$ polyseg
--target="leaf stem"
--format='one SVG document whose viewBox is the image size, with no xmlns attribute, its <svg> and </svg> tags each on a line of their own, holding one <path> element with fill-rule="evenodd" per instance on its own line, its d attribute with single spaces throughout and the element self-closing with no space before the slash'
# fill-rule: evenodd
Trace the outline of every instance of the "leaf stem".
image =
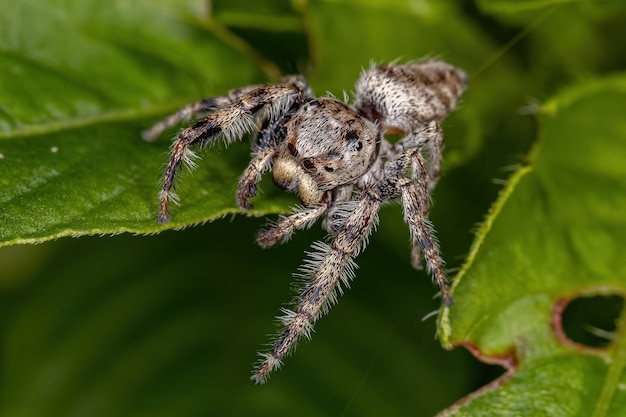
<svg viewBox="0 0 626 417">
<path fill-rule="evenodd" d="M 220 22 L 213 18 L 209 18 L 200 22 L 203 27 L 208 30 L 229 46 L 252 59 L 269 78 L 273 80 L 277 80 L 283 74 L 275 63 L 255 49 L 243 39 L 237 35 Z"/>
</svg>

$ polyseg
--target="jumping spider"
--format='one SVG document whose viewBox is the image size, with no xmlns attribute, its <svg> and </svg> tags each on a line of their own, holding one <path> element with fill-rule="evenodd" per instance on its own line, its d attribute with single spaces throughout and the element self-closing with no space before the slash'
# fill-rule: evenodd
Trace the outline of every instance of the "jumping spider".
<svg viewBox="0 0 626 417">
<path fill-rule="evenodd" d="M 257 241 L 263 248 L 286 241 L 296 230 L 309 227 L 320 217 L 325 216 L 323 225 L 330 235 L 329 243 L 315 242 L 298 275 L 305 280 L 294 309 L 283 309 L 279 320 L 284 326 L 270 353 L 261 354 L 262 359 L 251 379 L 261 384 L 294 347 L 301 335 L 310 338 L 313 324 L 333 303 L 354 276 L 354 259 L 366 245 L 371 230 L 376 226 L 381 204 L 400 198 L 412 243 L 412 264 L 420 269 L 422 256 L 433 279 L 438 285 L 444 305 L 452 304 L 442 262 L 428 219 L 430 195 L 439 178 L 443 138 L 440 123 L 456 105 L 466 86 L 467 77 L 463 71 L 441 61 L 430 61 L 373 66 L 363 71 L 355 86 L 355 103 L 351 106 L 332 97 L 316 97 L 302 76 L 288 76 L 275 85 L 254 85 L 233 90 L 225 95 L 202 100 L 189 105 L 144 132 L 145 140 L 153 140 L 168 128 L 195 115 L 204 116 L 182 131 L 174 142 L 163 179 L 158 222 L 162 224 L 170 220 L 170 204 L 178 201 L 173 191 L 175 174 L 183 163 L 193 169 L 197 156 L 189 147 L 197 144 L 201 148 L 222 138 L 226 144 L 242 139 L 246 133 L 255 132 L 252 159 L 240 180 L 237 192 L 237 204 L 243 210 L 247 210 L 263 173 L 271 169 L 275 183 L 288 191 L 297 193 L 303 204 L 258 234 Z M 398 134 L 402 137 L 394 145 L 386 139 L 385 134 Z"/>
</svg>

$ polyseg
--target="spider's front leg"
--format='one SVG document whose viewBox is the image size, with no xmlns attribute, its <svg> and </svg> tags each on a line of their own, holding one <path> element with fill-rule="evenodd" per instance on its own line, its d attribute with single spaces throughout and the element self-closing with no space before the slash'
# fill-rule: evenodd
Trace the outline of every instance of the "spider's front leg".
<svg viewBox="0 0 626 417">
<path fill-rule="evenodd" d="M 247 133 L 257 128 L 257 119 L 268 114 L 272 117 L 287 111 L 293 103 L 303 100 L 304 93 L 300 87 L 295 84 L 279 84 L 256 89 L 243 95 L 240 99 L 206 116 L 181 132 L 174 143 L 163 179 L 163 184 L 160 196 L 160 207 L 158 222 L 162 224 L 166 223 L 170 218 L 169 209 L 170 203 L 176 199 L 173 190 L 175 174 L 184 161 L 193 168 L 194 164 L 195 153 L 188 148 L 194 144 L 205 145 L 213 142 L 219 137 L 223 137 L 227 144 L 240 139 Z"/>
<path fill-rule="evenodd" d="M 301 102 L 295 100 L 291 108 L 282 113 L 272 115 L 264 121 L 253 143 L 253 158 L 240 179 L 237 191 L 237 203 L 239 208 L 243 210 L 249 210 L 252 206 L 249 200 L 256 195 L 258 190 L 257 187 L 264 172 L 270 170 L 280 151 L 280 147 L 285 139 L 287 129 L 286 124 L 291 119 L 293 111 L 296 111 Z M 306 93 L 307 89 L 306 84 L 301 87 L 306 94 L 313 94 L 310 92 Z M 290 77 L 297 82 L 301 77 Z"/>
<path fill-rule="evenodd" d="M 244 95 L 256 89 L 264 87 L 260 85 L 252 85 L 229 91 L 227 94 L 203 99 L 190 104 L 182 108 L 175 113 L 167 117 L 142 133 L 144 140 L 149 141 L 153 141 L 166 130 L 182 122 L 190 119 L 194 116 L 208 113 L 227 106 L 240 98 Z"/>
<path fill-rule="evenodd" d="M 268 147 L 256 153 L 240 179 L 237 191 L 237 205 L 242 210 L 249 210 L 252 206 L 249 199 L 256 195 L 258 190 L 257 187 L 264 172 L 268 171 L 271 167 L 278 154 L 278 149 L 274 147 Z"/>
<path fill-rule="evenodd" d="M 295 311 L 284 309 L 280 321 L 286 326 L 274 345 L 272 352 L 262 355 L 262 361 L 251 378 L 258 383 L 263 383 L 272 371 L 279 367 L 283 358 L 291 352 L 302 335 L 309 338 L 313 323 L 336 301 L 336 290 L 342 291 L 340 283 L 347 286 L 354 275 L 353 271 L 356 266 L 353 259 L 358 253 L 377 222 L 379 210 L 383 200 L 375 190 L 367 190 L 362 193 L 360 201 L 343 203 L 353 208 L 342 229 L 336 236 L 331 245 L 319 242 L 312 245 L 315 252 L 309 253 L 309 257 L 300 269 L 302 276 L 308 281 L 302 291 Z"/>
</svg>

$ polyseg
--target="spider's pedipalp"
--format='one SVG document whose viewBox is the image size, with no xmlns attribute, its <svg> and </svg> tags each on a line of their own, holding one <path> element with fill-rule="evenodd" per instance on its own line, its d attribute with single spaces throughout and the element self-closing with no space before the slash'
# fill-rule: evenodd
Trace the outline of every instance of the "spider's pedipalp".
<svg viewBox="0 0 626 417">
<path fill-rule="evenodd" d="M 332 197 L 332 202 L 326 214 L 322 224 L 323 228 L 328 231 L 332 235 L 336 235 L 343 227 L 349 215 L 354 210 L 355 206 L 350 204 L 355 202 L 352 200 L 354 189 L 354 185 L 350 184 L 351 185 L 340 186 L 333 190 Z"/>
</svg>

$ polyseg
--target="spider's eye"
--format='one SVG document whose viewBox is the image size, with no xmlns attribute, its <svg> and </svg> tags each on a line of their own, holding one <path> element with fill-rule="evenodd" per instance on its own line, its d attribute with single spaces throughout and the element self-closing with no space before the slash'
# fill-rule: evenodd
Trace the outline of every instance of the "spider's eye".
<svg viewBox="0 0 626 417">
<path fill-rule="evenodd" d="M 350 145 L 354 144 L 356 141 L 355 147 L 356 151 L 360 151 L 363 147 L 362 143 L 359 139 L 359 135 L 354 131 L 350 131 L 345 135 L 345 140 L 350 143 Z"/>
<path fill-rule="evenodd" d="M 357 133 L 354 131 L 349 131 L 346 135 L 346 141 L 351 142 L 353 142 L 358 141 L 359 137 Z"/>
<path fill-rule="evenodd" d="M 296 157 L 298 156 L 298 152 L 296 148 L 293 143 L 289 142 L 287 145 L 287 148 L 289 152 L 292 156 Z"/>
<path fill-rule="evenodd" d="M 333 168 L 329 166 L 325 166 L 324 169 L 328 172 L 333 172 L 334 170 Z"/>
<path fill-rule="evenodd" d="M 303 165 L 305 169 L 309 170 L 313 170 L 315 168 L 315 164 L 309 159 L 307 158 L 302 161 L 302 165 Z"/>
</svg>

